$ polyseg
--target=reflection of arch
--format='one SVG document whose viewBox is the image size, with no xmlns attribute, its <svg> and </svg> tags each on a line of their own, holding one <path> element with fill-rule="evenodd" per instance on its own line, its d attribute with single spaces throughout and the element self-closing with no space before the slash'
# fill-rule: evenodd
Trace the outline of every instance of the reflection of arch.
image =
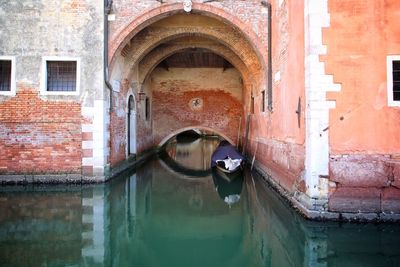
<svg viewBox="0 0 400 267">
<path fill-rule="evenodd" d="M 229 143 L 234 144 L 233 140 L 230 138 L 225 134 L 219 131 L 209 127 L 201 126 L 188 126 L 190 127 L 185 127 L 172 132 L 168 135 L 162 139 L 158 146 L 161 147 L 165 145 L 169 140 L 178 134 L 189 130 L 197 129 L 215 133 L 222 137 L 229 142 Z"/>
<path fill-rule="evenodd" d="M 164 163 L 166 168 L 167 168 L 173 173 L 177 173 L 185 176 L 186 177 L 192 177 L 197 178 L 206 177 L 210 175 L 211 173 L 211 167 L 207 170 L 195 170 L 185 167 L 178 163 L 168 155 L 168 153 L 164 151 L 160 152 L 159 157 L 163 164 Z"/>
<path fill-rule="evenodd" d="M 157 65 L 165 59 L 174 54 L 185 50 L 193 46 L 190 44 L 181 44 L 179 45 L 170 45 L 166 47 L 158 47 L 149 53 L 140 63 L 139 68 L 140 72 L 139 79 L 139 83 L 143 84 L 147 77 L 154 69 Z M 229 61 L 240 73 L 245 81 L 252 75 L 244 64 L 238 56 L 229 49 L 222 45 L 201 44 L 197 44 L 195 48 L 200 48 L 207 49 Z"/>
<path fill-rule="evenodd" d="M 136 103 L 135 99 L 134 94 L 130 92 L 128 95 L 127 100 L 128 101 L 127 106 L 127 135 L 126 133 L 127 139 L 127 157 L 131 154 L 135 154 L 136 152 Z"/>
<path fill-rule="evenodd" d="M 184 13 L 181 3 L 174 3 L 172 4 L 165 4 L 157 8 L 152 9 L 135 18 L 132 18 L 132 22 L 115 35 L 110 41 L 110 46 L 109 60 L 112 66 L 117 54 L 122 51 L 123 47 L 139 32 L 149 25 L 169 16 L 180 13 Z M 265 50 L 264 46 L 257 35 L 250 26 L 247 25 L 237 17 L 221 8 L 206 4 L 200 3 L 193 3 L 192 9 L 191 13 L 207 16 L 218 20 L 238 30 L 245 38 L 249 43 L 259 59 L 261 59 L 261 64 L 265 69 L 267 68 L 266 61 L 261 52 Z"/>
</svg>

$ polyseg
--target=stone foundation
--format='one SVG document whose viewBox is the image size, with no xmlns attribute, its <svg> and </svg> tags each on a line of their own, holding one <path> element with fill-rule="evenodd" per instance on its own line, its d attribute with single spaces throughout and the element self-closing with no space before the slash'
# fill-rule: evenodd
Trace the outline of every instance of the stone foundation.
<svg viewBox="0 0 400 267">
<path fill-rule="evenodd" d="M 392 186 L 388 186 L 379 188 L 375 187 L 340 187 L 331 189 L 328 199 L 319 199 L 311 198 L 297 188 L 295 191 L 288 191 L 279 181 L 281 177 L 272 176 L 278 172 L 269 168 L 256 160 L 254 166 L 256 172 L 255 176 L 259 175 L 271 186 L 303 216 L 308 219 L 315 220 L 322 220 L 345 221 L 367 222 L 371 221 L 378 222 L 400 222 L 400 192 L 399 188 Z M 395 166 L 387 170 L 397 170 L 397 162 Z M 380 167 L 382 162 L 377 163 Z M 393 162 L 388 163 L 393 164 Z"/>
<path fill-rule="evenodd" d="M 361 213 L 370 212 L 377 213 L 398 214 L 400 210 L 400 190 L 399 183 L 400 177 L 399 172 L 400 166 L 400 162 L 390 155 L 339 155 L 337 156 L 331 156 L 330 167 L 330 178 L 331 184 L 329 200 L 329 210 L 336 212 L 348 212 Z"/>
</svg>

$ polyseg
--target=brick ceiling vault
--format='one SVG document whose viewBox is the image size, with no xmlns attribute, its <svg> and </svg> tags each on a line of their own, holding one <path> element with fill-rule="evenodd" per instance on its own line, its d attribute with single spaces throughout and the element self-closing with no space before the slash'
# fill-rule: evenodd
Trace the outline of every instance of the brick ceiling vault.
<svg viewBox="0 0 400 267">
<path fill-rule="evenodd" d="M 129 71 L 135 66 L 139 64 L 139 68 L 150 62 L 146 58 L 147 55 L 164 54 L 158 50 L 166 49 L 163 44 L 187 37 L 200 37 L 210 41 L 214 44 L 195 44 L 191 43 L 180 45 L 187 48 L 192 47 L 206 48 L 223 57 L 238 69 L 246 81 L 260 79 L 264 74 L 261 64 L 256 54 L 250 45 L 241 35 L 238 31 L 233 30 L 229 30 L 225 27 L 204 27 L 184 26 L 186 27 L 157 28 L 159 27 L 145 29 L 135 36 L 125 47 L 120 53 L 125 59 L 129 66 L 125 69 Z M 164 56 L 174 54 L 165 50 Z M 132 73 L 125 73 L 124 77 L 130 77 Z M 181 50 L 176 47 L 175 53 Z M 174 50 L 173 48 L 168 48 L 169 51 Z M 155 66 L 149 66 L 151 70 Z M 144 59 L 144 63 L 140 63 Z"/>
<path fill-rule="evenodd" d="M 174 54 L 185 50 L 194 46 L 189 43 L 184 44 L 171 44 L 159 46 L 154 49 L 141 60 L 139 64 L 139 83 L 143 83 L 155 67 L 161 62 L 165 59 Z M 228 61 L 239 71 L 245 84 L 253 80 L 253 76 L 252 75 L 247 68 L 247 67 L 239 57 L 229 49 L 223 45 L 219 44 L 213 44 L 201 43 L 196 45 L 196 49 L 197 48 L 207 49 L 220 56 L 224 58 Z M 131 70 L 131 72 L 128 76 L 128 81 L 130 78 L 133 74 Z"/>
</svg>

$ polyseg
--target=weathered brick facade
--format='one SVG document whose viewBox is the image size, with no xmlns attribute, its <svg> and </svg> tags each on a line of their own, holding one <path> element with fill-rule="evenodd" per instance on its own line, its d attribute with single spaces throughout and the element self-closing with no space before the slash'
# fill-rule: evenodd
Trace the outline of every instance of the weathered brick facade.
<svg viewBox="0 0 400 267">
<path fill-rule="evenodd" d="M 154 138 L 154 142 L 158 144 L 170 134 L 185 128 L 215 129 L 216 132 L 222 134 L 234 142 L 237 142 L 238 134 L 238 129 L 242 113 L 242 89 L 241 78 L 235 69 L 229 69 L 224 72 L 213 69 L 189 69 L 185 70 L 177 69 L 171 69 L 167 71 L 160 69 L 156 69 L 152 75 L 153 104 L 152 109 Z M 200 101 L 197 108 L 191 102 L 197 99 Z"/>
<path fill-rule="evenodd" d="M 44 101 L 40 99 L 35 91 L 29 88 L 23 88 L 19 85 L 19 90 L 16 97 L 4 102 L 0 106 L 0 137 L 0 151 L 2 151 L 0 158 L 0 173 L 5 174 L 11 174 L 28 173 L 32 174 L 45 173 L 81 173 L 81 160 L 82 156 L 81 143 L 82 138 L 86 137 L 82 135 L 81 126 L 81 107 L 79 103 L 75 103 L 50 101 Z"/>
<path fill-rule="evenodd" d="M 103 98 L 102 51 L 102 1 L 10 1 L 2 4 L 0 20 L 2 25 L 0 51 L 1 56 L 13 56 L 15 60 L 15 79 L 16 95 L 0 95 L 0 152 L 0 174 L 17 174 L 21 176 L 5 177 L 4 181 L 26 182 L 67 180 L 80 181 L 80 176 L 93 175 L 93 167 L 91 163 L 93 156 L 93 112 L 88 112 L 95 104 L 95 100 Z M 79 60 L 77 74 L 80 78 L 75 93 L 69 95 L 61 93 L 53 95 L 44 93 L 46 75 L 45 62 L 47 58 L 58 60 L 70 59 Z M 62 176 L 30 176 L 40 174 L 62 174 Z M 64 174 L 74 174 L 68 177 Z"/>
</svg>

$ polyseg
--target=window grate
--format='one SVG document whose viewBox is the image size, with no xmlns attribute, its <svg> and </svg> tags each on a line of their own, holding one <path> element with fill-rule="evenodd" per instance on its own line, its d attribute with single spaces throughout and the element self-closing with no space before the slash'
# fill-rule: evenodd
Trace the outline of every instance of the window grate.
<svg viewBox="0 0 400 267">
<path fill-rule="evenodd" d="M 394 60 L 392 63 L 392 68 L 393 86 L 393 100 L 396 101 L 400 101 L 400 60 Z"/>
<path fill-rule="evenodd" d="M 47 91 L 68 91 L 66 92 L 76 91 L 76 77 L 77 61 L 47 61 Z"/>
<path fill-rule="evenodd" d="M 0 91 L 11 91 L 11 60 L 0 60 Z"/>
</svg>

